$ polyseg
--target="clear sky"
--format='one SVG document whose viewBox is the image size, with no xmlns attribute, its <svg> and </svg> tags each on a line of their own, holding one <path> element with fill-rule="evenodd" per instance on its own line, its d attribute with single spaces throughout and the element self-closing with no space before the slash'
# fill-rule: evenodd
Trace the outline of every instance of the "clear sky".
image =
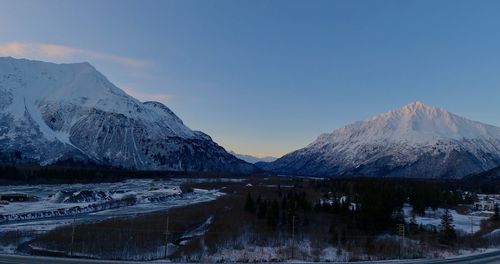
<svg viewBox="0 0 500 264">
<path fill-rule="evenodd" d="M 421 0 L 411 1 L 356 0 L 337 1 L 245 0 L 113 1 L 42 1 L 2 0 L 0 7 L 0 56 L 24 57 L 58 62 L 89 61 L 115 84 L 142 100 L 154 99 L 162 101 L 181 117 L 190 128 L 206 132 L 227 149 L 246 154 L 278 156 L 306 145 L 319 135 L 352 122 L 419 100 L 431 105 L 442 107 L 468 118 L 500 126 L 500 1 Z"/>
</svg>

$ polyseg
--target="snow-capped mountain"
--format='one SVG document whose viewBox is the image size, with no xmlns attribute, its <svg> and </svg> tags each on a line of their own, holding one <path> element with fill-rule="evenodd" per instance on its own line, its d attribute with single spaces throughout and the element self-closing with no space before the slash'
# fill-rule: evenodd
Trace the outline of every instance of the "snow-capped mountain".
<svg viewBox="0 0 500 264">
<path fill-rule="evenodd" d="M 253 156 L 251 155 L 239 154 L 233 151 L 229 151 L 229 153 L 240 159 L 249 163 L 256 164 L 254 163 L 261 162 L 272 162 L 276 160 L 277 158 L 271 156 L 259 157 Z"/>
<path fill-rule="evenodd" d="M 466 119 L 439 108 L 430 107 L 420 102 L 416 102 L 398 109 L 372 117 L 363 121 L 359 121 L 329 133 L 321 135 L 312 143 L 306 147 L 288 154 L 274 162 L 265 164 L 260 163 L 258 166 L 278 173 L 300 175 L 323 176 L 379 176 L 402 177 L 435 178 L 460 178 L 466 175 L 487 170 L 500 165 L 500 128 Z"/>
<path fill-rule="evenodd" d="M 232 156 L 205 134 L 188 128 L 169 108 L 158 102 L 142 102 L 130 96 L 107 80 L 104 76 L 88 63 L 58 64 L 6 57 L 0 59 L 0 163 L 26 163 L 51 164 L 68 160 L 129 168 L 153 170 L 197 171 L 229 171 L 248 172 L 253 171 L 255 167 Z"/>
</svg>

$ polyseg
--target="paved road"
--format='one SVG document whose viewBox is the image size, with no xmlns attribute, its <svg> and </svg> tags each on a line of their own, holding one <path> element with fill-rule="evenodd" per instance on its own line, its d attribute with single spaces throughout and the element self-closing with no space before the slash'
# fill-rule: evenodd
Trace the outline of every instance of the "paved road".
<svg viewBox="0 0 500 264">
<path fill-rule="evenodd" d="M 482 264 L 489 264 L 500 263 L 500 250 L 496 251 L 481 254 L 463 257 L 458 258 L 454 259 L 439 260 L 431 263 L 458 263 L 463 264 L 467 263 Z"/>
<path fill-rule="evenodd" d="M 500 250 L 490 252 L 460 257 L 456 257 L 447 259 L 433 259 L 425 260 L 427 259 L 404 260 L 377 261 L 371 262 L 358 262 L 358 264 L 368 264 L 366 263 L 380 264 L 384 263 L 385 264 L 446 264 L 450 263 L 457 264 L 467 264 L 471 263 L 478 264 L 500 264 Z"/>
<path fill-rule="evenodd" d="M 85 259 L 67 258 L 47 257 L 29 256 L 7 255 L 0 254 L 0 264 L 91 264 L 95 263 L 110 264 L 127 264 L 140 263 L 142 262 L 120 261 L 115 261 L 93 260 Z M 362 264 L 373 263 L 408 264 L 420 264 L 424 263 L 435 264 L 442 264 L 446 263 L 463 264 L 469 263 L 478 264 L 500 264 L 500 250 L 481 254 L 469 256 L 453 258 L 454 259 L 424 260 L 421 259 L 417 260 L 401 260 L 365 262 L 357 262 Z M 155 261 L 152 263 L 163 263 L 160 261 Z M 356 263 L 355 261 L 350 263 Z"/>
<path fill-rule="evenodd" d="M 29 256 L 9 255 L 4 255 L 0 254 L 0 264 L 60 264 L 91 264 L 95 263 L 110 264 L 116 264 L 120 263 L 121 264 L 125 263 L 129 264 L 134 263 L 141 263 L 139 262 L 135 262 L 111 261 L 96 260 L 84 259 L 70 258 L 48 257 Z"/>
</svg>

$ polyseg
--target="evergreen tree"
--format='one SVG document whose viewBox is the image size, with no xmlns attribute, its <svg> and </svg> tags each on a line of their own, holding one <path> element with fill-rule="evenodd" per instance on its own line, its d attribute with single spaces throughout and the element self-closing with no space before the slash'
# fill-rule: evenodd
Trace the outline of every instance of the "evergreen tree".
<svg viewBox="0 0 500 264">
<path fill-rule="evenodd" d="M 330 225 L 329 230 L 329 232 L 331 236 L 331 243 L 335 245 L 337 245 L 339 241 L 339 236 L 336 225 L 333 221 Z"/>
<path fill-rule="evenodd" d="M 495 204 L 494 209 L 494 213 L 491 218 L 492 221 L 495 222 L 499 222 L 500 220 L 500 210 L 498 204 Z"/>
<path fill-rule="evenodd" d="M 441 244 L 447 245 L 449 246 L 454 244 L 457 238 L 455 229 L 453 223 L 453 218 L 448 209 L 446 209 L 445 213 L 441 216 L 440 235 L 439 240 Z"/>
<path fill-rule="evenodd" d="M 265 217 L 267 213 L 268 206 L 268 202 L 267 201 L 263 201 L 263 202 L 258 199 L 257 206 L 257 217 L 260 219 L 266 218 Z M 260 199 L 260 196 L 259 197 Z"/>
<path fill-rule="evenodd" d="M 416 233 L 419 227 L 417 223 L 415 214 L 412 211 L 412 215 L 409 223 L 409 233 L 412 235 Z"/>
<path fill-rule="evenodd" d="M 250 193 L 248 193 L 247 196 L 245 204 L 245 211 L 252 213 L 255 213 L 255 209 L 256 210 L 254 201 Z"/>
<path fill-rule="evenodd" d="M 273 200 L 273 201 L 270 205 L 267 215 L 267 224 L 271 226 L 273 230 L 276 230 L 278 224 L 280 211 L 279 204 L 276 200 Z"/>
</svg>

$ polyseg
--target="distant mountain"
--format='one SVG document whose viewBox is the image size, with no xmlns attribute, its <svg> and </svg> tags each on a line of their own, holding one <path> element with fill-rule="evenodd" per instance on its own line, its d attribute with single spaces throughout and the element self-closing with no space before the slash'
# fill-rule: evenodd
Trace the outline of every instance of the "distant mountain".
<svg viewBox="0 0 500 264">
<path fill-rule="evenodd" d="M 263 157 L 261 158 L 250 155 L 239 154 L 232 151 L 229 153 L 240 159 L 249 163 L 256 164 L 254 163 L 263 162 L 272 162 L 276 160 L 277 158 L 269 156 Z"/>
<path fill-rule="evenodd" d="M 499 187 L 500 187 L 500 166 L 499 166 L 486 171 L 475 174 L 472 174 L 467 176 L 463 178 L 464 182 L 477 185 L 484 184 L 488 184 L 493 183 Z M 495 187 L 493 186 L 488 186 L 491 187 Z"/>
<path fill-rule="evenodd" d="M 128 95 L 110 82 L 89 63 L 58 64 L 7 57 L 0 59 L 0 163 L 51 164 L 70 161 L 79 164 L 85 163 L 146 170 L 201 171 L 217 171 L 250 172 L 255 171 L 256 167 L 240 160 L 228 153 L 207 135 L 201 132 L 191 130 L 166 106 L 158 102 L 142 102 Z"/>
<path fill-rule="evenodd" d="M 467 176 L 462 179 L 462 182 L 467 188 L 474 189 L 478 192 L 485 193 L 494 194 L 498 194 L 500 191 L 500 166 L 480 173 Z"/>
<path fill-rule="evenodd" d="M 273 162 L 257 165 L 265 169 L 282 174 L 318 176 L 355 176 L 433 178 L 461 178 L 467 175 L 484 171 L 500 165 L 500 128 L 466 119 L 439 108 L 430 107 L 420 102 L 416 102 L 398 109 L 360 121 L 320 136 L 312 143 L 306 147 L 288 154 Z"/>
</svg>

